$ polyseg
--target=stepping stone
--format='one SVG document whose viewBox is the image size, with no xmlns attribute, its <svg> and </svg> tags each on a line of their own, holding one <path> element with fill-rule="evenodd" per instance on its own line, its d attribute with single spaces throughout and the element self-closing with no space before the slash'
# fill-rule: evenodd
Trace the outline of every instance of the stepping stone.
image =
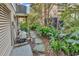
<svg viewBox="0 0 79 59">
<path fill-rule="evenodd" d="M 30 45 L 28 43 L 28 45 L 17 47 L 14 48 L 11 53 L 10 56 L 32 56 L 33 55 L 32 52 Z"/>
<path fill-rule="evenodd" d="M 40 38 L 36 38 L 35 41 L 36 44 L 41 43 L 42 43 L 42 40 Z"/>
<path fill-rule="evenodd" d="M 32 38 L 37 38 L 37 36 L 31 35 Z"/>
<path fill-rule="evenodd" d="M 37 36 L 35 32 L 31 31 L 30 33 L 31 37 L 36 38 Z"/>
<path fill-rule="evenodd" d="M 38 36 L 34 33 L 29 35 L 33 36 L 31 37 L 36 37 Z"/>
<path fill-rule="evenodd" d="M 33 49 L 35 51 L 44 52 L 45 51 L 45 47 L 44 44 L 38 44 L 40 45 L 36 45 Z"/>
</svg>

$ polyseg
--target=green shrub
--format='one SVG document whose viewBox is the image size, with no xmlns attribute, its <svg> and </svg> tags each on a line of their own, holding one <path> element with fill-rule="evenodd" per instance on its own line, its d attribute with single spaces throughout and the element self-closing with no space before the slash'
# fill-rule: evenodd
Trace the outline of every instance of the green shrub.
<svg viewBox="0 0 79 59">
<path fill-rule="evenodd" d="M 57 30 L 53 27 L 51 27 L 49 33 L 48 34 L 50 39 L 54 38 L 58 38 L 58 34 L 59 34 Z"/>
<path fill-rule="evenodd" d="M 44 27 L 39 27 L 38 30 L 43 37 L 50 37 L 48 38 L 52 37 L 55 37 L 57 34 L 58 33 L 54 27 L 50 28 L 52 27 L 42 26 Z"/>
<path fill-rule="evenodd" d="M 47 36 L 48 36 L 49 31 L 50 33 L 50 28 L 45 26 L 46 27 L 42 27 L 41 31 L 40 29 L 42 36 L 46 37 Z"/>
<path fill-rule="evenodd" d="M 59 40 L 55 39 L 57 40 L 52 40 L 50 41 L 50 45 L 53 51 L 58 55 L 60 51 L 64 52 L 65 55 L 71 55 L 69 56 L 74 55 L 78 55 L 79 53 L 79 44 L 73 43 L 69 43 L 64 40 L 62 41 L 63 40 Z"/>
<path fill-rule="evenodd" d="M 61 50 L 67 55 L 69 55 L 69 44 L 63 41 L 64 42 L 59 43 L 61 44 Z"/>
<path fill-rule="evenodd" d="M 57 40 L 52 40 L 50 44 L 51 47 L 54 52 L 58 55 L 61 50 L 61 45 L 60 44 L 61 42 Z"/>
<path fill-rule="evenodd" d="M 35 31 L 41 35 L 41 36 L 50 38 L 51 40 L 52 37 L 56 37 L 58 32 L 57 32 L 55 28 L 53 27 L 42 26 L 38 23 L 33 23 L 30 28 L 32 29 L 30 30 L 37 30 Z"/>
<path fill-rule="evenodd" d="M 79 40 L 79 32 L 78 31 L 73 33 L 72 33 L 70 37 L 70 38 L 75 40 Z"/>
<path fill-rule="evenodd" d="M 74 43 L 70 43 L 72 44 L 69 44 L 69 55 L 78 55 L 79 53 L 79 44 Z"/>
<path fill-rule="evenodd" d="M 28 30 L 28 26 L 26 22 L 21 22 L 20 25 L 20 29 L 24 31 L 27 31 Z"/>
<path fill-rule="evenodd" d="M 34 23 L 33 23 L 30 28 L 32 29 L 30 30 L 35 30 L 39 25 L 40 24 Z"/>
</svg>

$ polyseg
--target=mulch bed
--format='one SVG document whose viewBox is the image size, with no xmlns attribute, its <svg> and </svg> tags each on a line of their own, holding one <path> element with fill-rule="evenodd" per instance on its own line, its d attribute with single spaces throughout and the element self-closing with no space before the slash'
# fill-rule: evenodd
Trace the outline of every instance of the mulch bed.
<svg viewBox="0 0 79 59">
<path fill-rule="evenodd" d="M 54 56 L 54 54 L 50 47 L 49 46 L 49 42 L 48 38 L 43 38 L 42 40 L 45 46 L 45 50 L 47 50 L 45 52 L 46 56 Z"/>
</svg>

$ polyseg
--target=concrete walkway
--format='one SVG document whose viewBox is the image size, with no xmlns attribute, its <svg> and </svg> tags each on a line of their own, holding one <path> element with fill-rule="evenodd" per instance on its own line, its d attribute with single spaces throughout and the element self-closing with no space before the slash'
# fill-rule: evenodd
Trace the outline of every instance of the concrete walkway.
<svg viewBox="0 0 79 59">
<path fill-rule="evenodd" d="M 11 56 L 32 56 L 33 55 L 32 52 L 30 45 L 29 44 L 27 45 L 16 47 L 14 47 L 10 55 Z"/>
<path fill-rule="evenodd" d="M 15 46 L 11 52 L 10 56 L 32 56 L 33 54 L 32 55 L 32 50 L 30 44 L 27 42 L 23 42 L 25 43 L 21 43 L 15 44 Z M 20 39 L 26 38 L 26 34 L 23 30 L 22 32 L 21 30 Z"/>
</svg>

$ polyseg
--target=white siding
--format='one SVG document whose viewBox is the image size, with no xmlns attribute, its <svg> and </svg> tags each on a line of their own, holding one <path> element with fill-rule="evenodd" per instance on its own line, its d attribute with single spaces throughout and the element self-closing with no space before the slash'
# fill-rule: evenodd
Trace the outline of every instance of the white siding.
<svg viewBox="0 0 79 59">
<path fill-rule="evenodd" d="M 11 46 L 11 35 L 10 30 L 11 32 L 10 27 L 10 12 L 7 7 L 3 4 L 0 4 L 0 55 L 4 55 L 6 51 L 9 46 L 10 44 Z"/>
</svg>

